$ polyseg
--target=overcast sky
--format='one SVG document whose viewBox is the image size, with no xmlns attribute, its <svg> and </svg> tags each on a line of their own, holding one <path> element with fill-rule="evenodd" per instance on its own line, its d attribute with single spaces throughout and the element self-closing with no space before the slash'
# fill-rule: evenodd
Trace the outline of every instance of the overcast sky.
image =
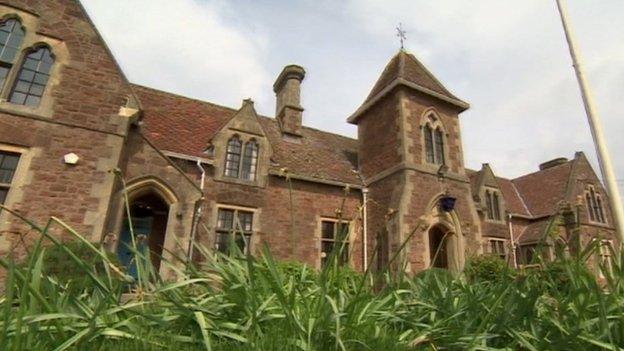
<svg viewBox="0 0 624 351">
<path fill-rule="evenodd" d="M 535 171 L 540 163 L 559 156 L 573 157 L 575 151 L 584 150 L 596 167 L 595 154 L 583 107 L 554 0 L 513 1 L 485 0 L 326 1 L 322 0 L 299 1 L 125 0 L 82 0 L 85 6 L 131 82 L 238 108 L 243 98 L 252 97 L 259 113 L 272 116 L 274 112 L 273 81 L 284 65 L 294 63 L 302 65 L 308 71 L 302 87 L 305 125 L 354 137 L 357 129 L 344 121 L 362 102 L 386 64 L 399 48 L 395 27 L 400 21 L 407 32 L 406 49 L 420 59 L 453 93 L 471 104 L 471 108 L 460 115 L 466 166 L 477 169 L 488 161 L 499 176 L 512 177 Z M 570 18 L 614 161 L 621 191 L 624 187 L 624 122 L 624 1 L 620 0 L 568 1 Z"/>
</svg>

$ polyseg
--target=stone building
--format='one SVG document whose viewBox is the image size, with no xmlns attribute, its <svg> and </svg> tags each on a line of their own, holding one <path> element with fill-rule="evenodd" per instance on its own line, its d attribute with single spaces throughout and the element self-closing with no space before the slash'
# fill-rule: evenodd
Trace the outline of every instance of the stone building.
<svg viewBox="0 0 624 351">
<path fill-rule="evenodd" d="M 557 243 L 614 239 L 614 230 L 605 190 L 582 152 L 575 153 L 573 160 L 558 159 L 543 163 L 536 172 L 512 180 L 496 176 L 487 163 L 479 171 L 465 169 L 459 115 L 470 106 L 447 90 L 413 55 L 401 50 L 389 62 L 362 105 L 346 120 L 359 128 L 357 140 L 304 126 L 300 90 L 306 74 L 302 67 L 288 64 L 277 77 L 273 89 L 276 95 L 275 117 L 259 116 L 248 98 L 237 108 L 224 107 L 129 83 L 78 0 L 0 1 L 0 204 L 42 225 L 53 215 L 95 242 L 105 242 L 123 259 L 128 256 L 129 222 L 152 250 L 152 263 L 161 270 L 160 259 L 195 256 L 193 242 L 224 252 L 231 243 L 254 255 L 266 244 L 278 259 L 300 261 L 318 268 L 325 263 L 334 246 L 347 248 L 337 261 L 361 271 L 367 264 L 383 268 L 395 255 L 406 271 L 415 272 L 434 266 L 459 271 L 470 254 L 494 253 L 513 263 L 530 263 L 536 245 L 557 248 Z M 0 213 L 0 254 L 20 256 L 37 235 L 7 210 Z M 54 233 L 65 240 L 70 236 L 57 226 Z M 130 222 L 125 211 L 126 198 L 131 212 Z"/>
</svg>

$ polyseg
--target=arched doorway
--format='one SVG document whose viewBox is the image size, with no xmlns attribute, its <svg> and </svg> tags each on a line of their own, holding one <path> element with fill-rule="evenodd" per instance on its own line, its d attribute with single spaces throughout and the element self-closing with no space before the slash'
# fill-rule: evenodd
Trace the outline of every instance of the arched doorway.
<svg viewBox="0 0 624 351">
<path fill-rule="evenodd" d="M 133 253 L 132 246 L 132 234 L 134 234 L 137 250 L 144 253 L 144 258 L 147 260 L 148 256 L 155 273 L 159 272 L 165 237 L 169 208 L 168 204 L 159 196 L 153 192 L 148 192 L 135 197 L 130 200 L 130 221 L 126 213 L 124 213 L 123 224 L 117 248 L 117 255 L 121 264 L 125 267 L 130 275 L 137 278 L 137 259 Z M 146 267 L 147 262 L 142 262 L 142 266 Z M 130 229 L 130 224 L 132 224 L 132 232 Z"/>
<path fill-rule="evenodd" d="M 448 248 L 448 243 L 449 239 L 447 233 L 448 231 L 443 230 L 443 228 L 438 225 L 433 227 L 429 230 L 429 247 L 430 267 L 449 269 Z"/>
</svg>

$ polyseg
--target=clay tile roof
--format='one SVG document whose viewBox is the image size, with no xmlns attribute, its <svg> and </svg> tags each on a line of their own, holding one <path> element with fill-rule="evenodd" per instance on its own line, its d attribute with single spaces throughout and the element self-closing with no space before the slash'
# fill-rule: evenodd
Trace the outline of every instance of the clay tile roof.
<svg viewBox="0 0 624 351">
<path fill-rule="evenodd" d="M 572 160 L 568 162 L 514 179 L 511 181 L 518 191 L 531 214 L 535 217 L 539 217 L 551 214 L 558 209 L 558 203 L 566 198 L 566 190 L 568 181 L 572 167 Z"/>
<path fill-rule="evenodd" d="M 391 83 L 395 80 L 400 78 L 447 97 L 454 100 L 462 101 L 447 90 L 434 76 L 415 56 L 404 51 L 400 50 L 390 61 L 387 65 L 376 83 L 366 99 L 364 103 L 369 101 Z"/>
<path fill-rule="evenodd" d="M 514 214 L 518 214 L 526 216 L 530 216 L 531 214 L 528 209 L 515 186 L 511 180 L 499 177 L 496 177 L 497 182 L 502 193 L 508 211 Z"/>
<path fill-rule="evenodd" d="M 527 243 L 533 243 L 541 240 L 545 238 L 545 233 L 547 229 L 550 222 L 550 217 L 545 219 L 541 220 L 530 223 L 522 232 L 518 237 L 518 241 L 522 244 Z"/>
<path fill-rule="evenodd" d="M 140 101 L 143 111 L 143 127 L 146 135 L 159 149 L 199 157 L 206 157 L 203 152 L 212 137 L 238 110 L 137 85 L 132 85 L 133 89 Z M 276 119 L 261 116 L 260 121 L 266 133 L 273 150 L 272 162 L 274 171 L 286 167 L 292 174 L 308 177 L 353 184 L 361 184 L 360 180 L 352 170 L 357 168 L 357 140 L 350 138 L 306 127 L 302 128 L 301 144 L 283 140 Z"/>
</svg>

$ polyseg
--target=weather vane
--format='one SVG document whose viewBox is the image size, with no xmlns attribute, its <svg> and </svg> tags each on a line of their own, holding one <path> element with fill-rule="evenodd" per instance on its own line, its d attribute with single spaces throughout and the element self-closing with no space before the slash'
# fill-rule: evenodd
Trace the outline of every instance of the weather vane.
<svg viewBox="0 0 624 351">
<path fill-rule="evenodd" d="M 396 27 L 397 33 L 397 37 L 401 38 L 400 39 L 401 49 L 404 49 L 404 40 L 407 39 L 405 34 L 407 33 L 402 27 L 402 23 L 398 23 L 400 24 Z"/>
</svg>

